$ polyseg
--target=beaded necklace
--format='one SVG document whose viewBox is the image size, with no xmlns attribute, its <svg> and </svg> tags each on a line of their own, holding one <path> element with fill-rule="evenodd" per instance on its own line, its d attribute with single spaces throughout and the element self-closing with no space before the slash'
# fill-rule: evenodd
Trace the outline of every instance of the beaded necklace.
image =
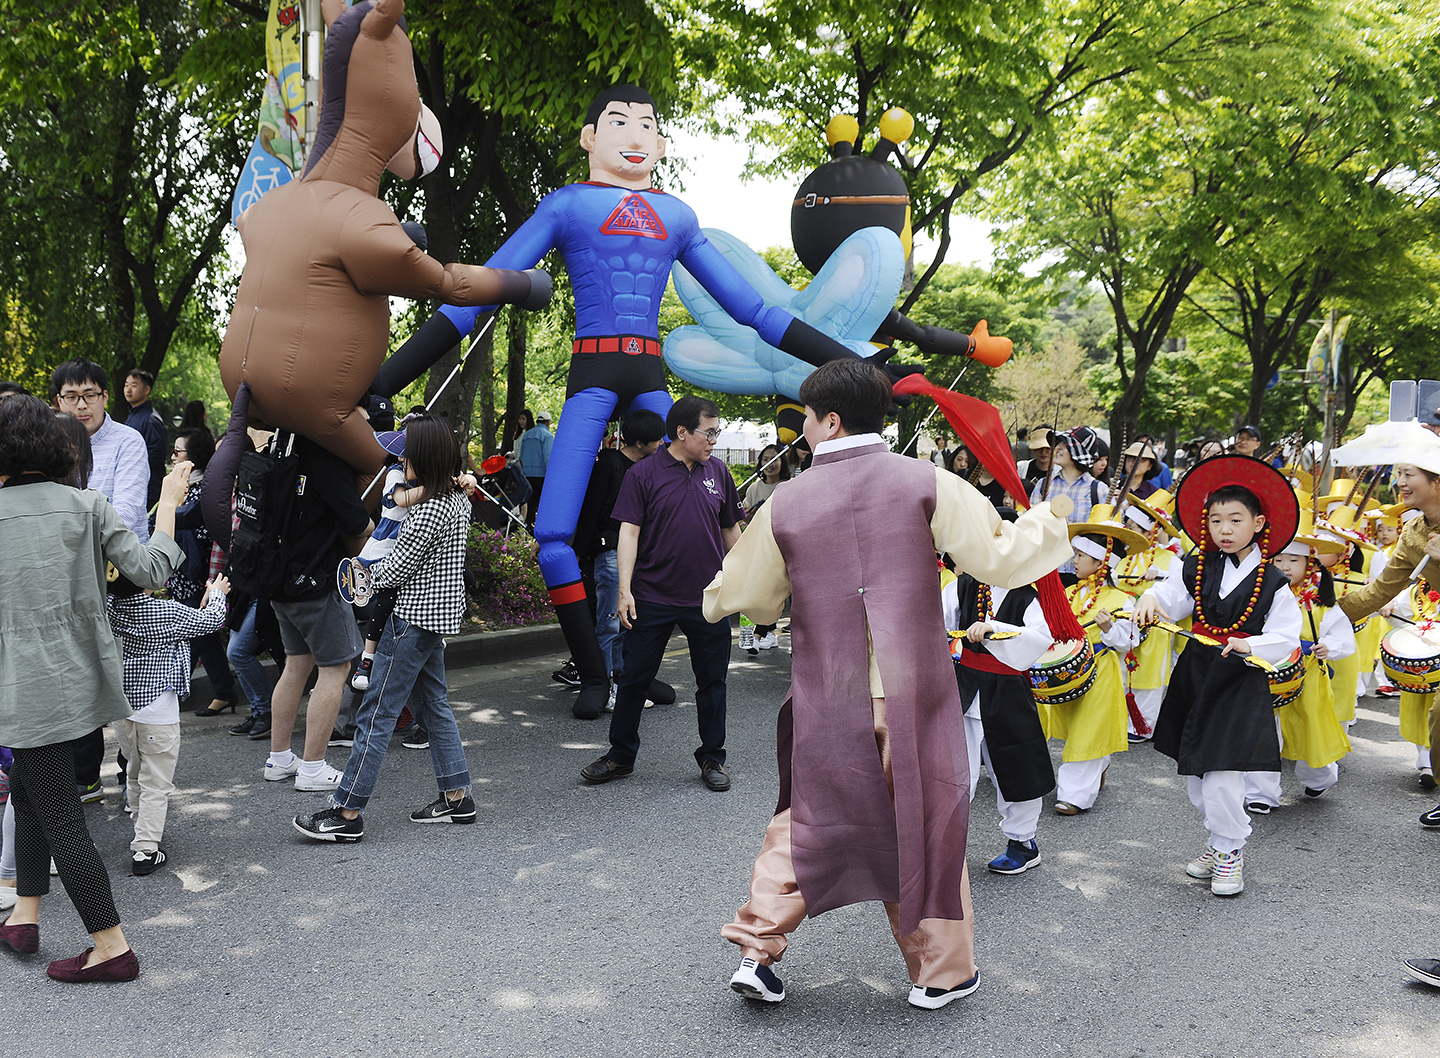
<svg viewBox="0 0 1440 1058">
<path fill-rule="evenodd" d="M 1224 635 L 1230 634 L 1240 629 L 1246 622 L 1255 609 L 1264 584 L 1264 564 L 1258 566 L 1255 575 L 1255 584 L 1247 604 L 1237 621 L 1227 627 L 1217 627 L 1205 615 L 1201 596 L 1204 576 L 1204 568 L 1206 551 L 1202 548 L 1197 550 L 1197 575 L 1192 593 L 1194 602 L 1194 615 L 1197 623 L 1204 624 L 1217 634 Z M 1268 525 L 1255 546 L 1259 547 L 1263 558 L 1264 550 L 1264 542 L 1268 529 Z"/>
<path fill-rule="evenodd" d="M 990 585 L 983 582 L 978 582 L 977 603 L 977 622 L 984 622 L 990 619 L 991 613 L 992 598 Z"/>
</svg>

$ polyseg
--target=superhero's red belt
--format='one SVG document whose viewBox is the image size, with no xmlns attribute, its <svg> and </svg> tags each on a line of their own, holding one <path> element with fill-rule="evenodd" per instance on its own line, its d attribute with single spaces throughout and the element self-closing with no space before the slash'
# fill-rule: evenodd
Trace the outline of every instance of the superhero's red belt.
<svg viewBox="0 0 1440 1058">
<path fill-rule="evenodd" d="M 628 355 L 650 355 L 658 357 L 662 355 L 662 344 L 656 339 L 630 335 L 617 335 L 581 338 L 575 340 L 572 347 L 572 355 L 603 353 L 624 353 Z"/>
<path fill-rule="evenodd" d="M 1023 675 L 1022 671 L 1010 667 L 1003 664 L 991 654 L 969 649 L 962 649 L 961 664 L 967 667 L 981 671 L 997 674 L 1010 675 Z"/>
</svg>

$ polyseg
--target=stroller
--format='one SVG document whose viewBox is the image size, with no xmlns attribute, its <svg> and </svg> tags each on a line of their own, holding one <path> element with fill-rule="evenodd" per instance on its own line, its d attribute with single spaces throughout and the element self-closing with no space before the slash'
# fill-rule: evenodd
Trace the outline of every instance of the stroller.
<svg viewBox="0 0 1440 1058">
<path fill-rule="evenodd" d="M 519 508 L 528 502 L 533 490 L 527 479 L 514 467 L 510 466 L 505 456 L 495 455 L 483 461 L 480 468 L 482 476 L 479 482 L 479 494 L 472 499 L 472 524 L 481 524 L 490 529 L 503 530 L 507 539 L 512 528 L 524 529 L 524 521 L 519 514 Z"/>
</svg>

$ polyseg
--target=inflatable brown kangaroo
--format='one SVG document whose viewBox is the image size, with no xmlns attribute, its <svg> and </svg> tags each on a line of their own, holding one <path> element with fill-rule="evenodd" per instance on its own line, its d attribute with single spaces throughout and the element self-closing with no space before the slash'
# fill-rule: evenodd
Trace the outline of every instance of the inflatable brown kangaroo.
<svg viewBox="0 0 1440 1058">
<path fill-rule="evenodd" d="M 357 405 L 362 403 L 389 347 L 389 296 L 431 299 L 462 306 L 544 302 L 549 292 L 549 276 L 462 264 L 441 264 L 417 247 L 378 192 L 382 173 L 388 166 L 400 177 L 415 176 L 427 160 L 415 151 L 421 108 L 414 72 L 412 47 L 401 24 L 404 0 L 366 0 L 335 16 L 325 42 L 323 66 L 324 99 L 315 142 L 302 177 L 265 194 L 237 220 L 247 259 L 220 353 L 221 376 L 232 400 L 242 382 L 248 384 L 252 419 L 304 435 L 345 460 L 360 474 L 375 474 L 389 459 Z"/>
</svg>

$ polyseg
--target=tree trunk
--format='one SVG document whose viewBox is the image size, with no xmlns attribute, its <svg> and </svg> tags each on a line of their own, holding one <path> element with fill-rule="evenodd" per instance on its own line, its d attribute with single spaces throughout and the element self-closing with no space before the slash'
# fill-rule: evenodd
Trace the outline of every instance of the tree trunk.
<svg viewBox="0 0 1440 1058">
<path fill-rule="evenodd" d="M 502 444 L 508 448 L 509 440 L 514 434 L 519 416 L 525 405 L 525 363 L 527 347 L 527 318 L 524 310 L 513 307 L 510 311 L 510 322 L 507 352 L 506 397 Z"/>
<path fill-rule="evenodd" d="M 482 342 L 473 355 L 480 359 L 480 377 L 478 381 L 478 392 L 481 416 L 480 435 L 482 458 L 487 458 L 495 453 L 495 432 L 494 373 L 494 342 Z"/>
</svg>

